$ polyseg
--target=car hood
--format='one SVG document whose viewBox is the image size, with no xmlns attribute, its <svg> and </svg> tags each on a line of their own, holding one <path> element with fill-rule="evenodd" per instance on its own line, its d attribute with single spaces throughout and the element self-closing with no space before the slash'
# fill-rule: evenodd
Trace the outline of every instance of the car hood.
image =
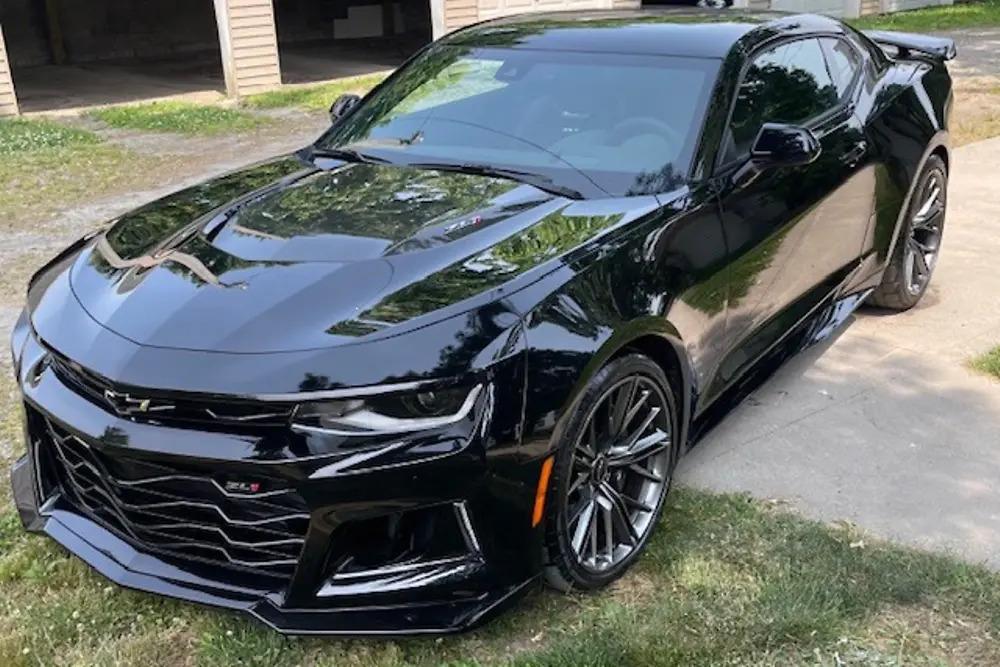
<svg viewBox="0 0 1000 667">
<path fill-rule="evenodd" d="M 81 307 L 100 325 L 143 346 L 240 353 L 279 352 L 321 348 L 430 322 L 498 296 L 503 285 L 532 271 L 656 202 L 653 197 L 634 197 L 611 205 L 572 201 L 510 180 L 389 165 L 360 164 L 329 161 L 315 164 L 289 155 L 186 189 L 127 214 L 87 244 L 70 267 L 70 286 Z"/>
</svg>

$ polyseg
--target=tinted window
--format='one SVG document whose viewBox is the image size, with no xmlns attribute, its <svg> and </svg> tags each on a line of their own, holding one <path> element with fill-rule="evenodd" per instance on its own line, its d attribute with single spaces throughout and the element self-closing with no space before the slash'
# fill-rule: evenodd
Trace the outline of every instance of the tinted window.
<svg viewBox="0 0 1000 667">
<path fill-rule="evenodd" d="M 856 51 L 845 42 L 839 39 L 827 38 L 822 41 L 827 48 L 829 69 L 838 92 L 839 96 L 843 97 L 854 78 L 860 67 L 860 59 Z"/>
<path fill-rule="evenodd" d="M 761 126 L 766 122 L 801 124 L 836 106 L 839 97 L 826 63 L 822 49 L 817 39 L 805 39 L 781 45 L 758 55 L 749 67 L 739 88 L 731 122 L 729 141 L 725 156 L 725 162 L 747 153 Z"/>
<path fill-rule="evenodd" d="M 319 141 L 322 147 L 350 147 L 397 164 L 477 163 L 535 173 L 578 191 L 594 192 L 594 185 L 613 195 L 661 192 L 675 187 L 685 180 L 719 63 L 713 60 L 664 56 L 547 51 L 540 50 L 438 46 L 410 63 Z"/>
</svg>

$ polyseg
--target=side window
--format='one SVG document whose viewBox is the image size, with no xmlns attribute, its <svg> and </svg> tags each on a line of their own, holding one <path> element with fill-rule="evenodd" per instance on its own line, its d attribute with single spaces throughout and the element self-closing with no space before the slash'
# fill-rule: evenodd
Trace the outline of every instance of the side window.
<svg viewBox="0 0 1000 667">
<path fill-rule="evenodd" d="M 823 42 L 827 52 L 829 69 L 838 92 L 838 96 L 843 98 L 861 67 L 860 56 L 852 47 L 841 39 L 829 38 L 823 38 Z"/>
<path fill-rule="evenodd" d="M 837 89 L 829 72 L 819 40 L 813 37 L 779 45 L 758 55 L 748 68 L 738 90 L 724 153 L 724 163 L 748 152 L 764 122 L 803 123 L 833 108 L 839 100 Z"/>
</svg>

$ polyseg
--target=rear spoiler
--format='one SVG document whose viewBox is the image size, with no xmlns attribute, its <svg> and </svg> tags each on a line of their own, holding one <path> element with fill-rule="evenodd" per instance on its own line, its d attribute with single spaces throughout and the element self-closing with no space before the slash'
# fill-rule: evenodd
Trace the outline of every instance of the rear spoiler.
<svg viewBox="0 0 1000 667">
<path fill-rule="evenodd" d="M 862 32 L 880 46 L 895 47 L 900 57 L 907 58 L 914 54 L 928 56 L 945 61 L 956 57 L 957 53 L 954 39 L 900 32 L 871 30 Z"/>
</svg>

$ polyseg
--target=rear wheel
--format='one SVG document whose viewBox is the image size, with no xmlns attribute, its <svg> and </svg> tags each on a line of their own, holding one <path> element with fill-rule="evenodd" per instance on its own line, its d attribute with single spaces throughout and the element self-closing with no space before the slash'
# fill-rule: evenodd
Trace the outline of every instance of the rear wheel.
<svg viewBox="0 0 1000 667">
<path fill-rule="evenodd" d="M 546 523 L 547 582 L 560 590 L 600 588 L 621 576 L 642 551 L 661 513 L 668 492 L 676 456 L 676 410 L 669 384 L 661 368 L 645 355 L 633 354 L 612 361 L 590 381 L 566 430 L 556 457 L 547 507 L 552 508 Z"/>
<path fill-rule="evenodd" d="M 929 158 L 919 179 L 910 204 L 907 217 L 880 285 L 869 298 L 870 304 L 895 310 L 906 310 L 917 304 L 927 288 L 938 257 L 943 231 L 947 199 L 947 175 L 943 161 L 936 155 Z"/>
</svg>

